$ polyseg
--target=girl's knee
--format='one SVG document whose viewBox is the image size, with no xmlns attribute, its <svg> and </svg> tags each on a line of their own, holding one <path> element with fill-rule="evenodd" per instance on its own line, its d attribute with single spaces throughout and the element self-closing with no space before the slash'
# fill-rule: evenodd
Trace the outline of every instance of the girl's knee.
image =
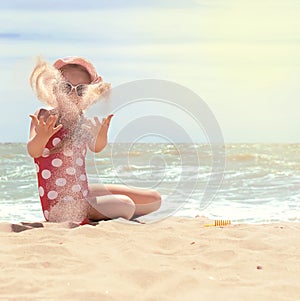
<svg viewBox="0 0 300 301">
<path fill-rule="evenodd" d="M 135 206 L 135 204 L 131 198 L 125 195 L 119 195 L 117 196 L 119 200 L 120 201 L 125 204 L 129 206 Z"/>
<path fill-rule="evenodd" d="M 160 208 L 162 200 L 161 197 L 160 193 L 158 193 L 158 192 L 154 190 L 150 190 L 149 195 L 151 200 L 151 204 L 152 203 L 156 205 L 154 206 L 158 208 L 156 210 Z"/>
<path fill-rule="evenodd" d="M 128 219 L 132 218 L 132 217 L 134 214 L 136 208 L 135 204 L 132 199 L 127 196 L 123 195 L 120 195 L 119 198 L 119 200 L 122 204 L 123 209 L 121 213 L 123 218 Z"/>
</svg>

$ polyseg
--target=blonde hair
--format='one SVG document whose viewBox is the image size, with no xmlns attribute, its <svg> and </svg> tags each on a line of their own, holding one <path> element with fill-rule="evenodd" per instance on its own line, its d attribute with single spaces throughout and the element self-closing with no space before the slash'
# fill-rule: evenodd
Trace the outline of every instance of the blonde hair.
<svg viewBox="0 0 300 301">
<path fill-rule="evenodd" d="M 58 70 L 51 65 L 39 58 L 38 57 L 36 65 L 30 77 L 30 83 L 31 87 L 37 96 L 39 100 L 52 107 L 58 107 L 57 98 L 54 93 L 54 90 L 62 80 L 62 76 L 59 70 Z"/>
</svg>

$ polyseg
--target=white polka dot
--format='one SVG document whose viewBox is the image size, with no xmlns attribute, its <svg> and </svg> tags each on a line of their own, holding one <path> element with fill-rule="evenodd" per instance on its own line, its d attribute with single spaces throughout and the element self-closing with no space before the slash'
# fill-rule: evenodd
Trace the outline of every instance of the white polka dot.
<svg viewBox="0 0 300 301">
<path fill-rule="evenodd" d="M 56 183 L 57 186 L 65 186 L 67 182 L 68 181 L 64 178 L 58 178 L 55 183 Z"/>
<path fill-rule="evenodd" d="M 48 148 L 44 148 L 42 155 L 42 157 L 48 157 L 50 152 Z"/>
<path fill-rule="evenodd" d="M 62 166 L 63 162 L 61 159 L 57 158 L 56 158 L 54 159 L 53 159 L 51 163 L 52 163 L 52 166 L 57 167 L 58 167 Z"/>
<path fill-rule="evenodd" d="M 86 154 L 86 149 L 83 149 L 82 154 L 84 157 Z"/>
<path fill-rule="evenodd" d="M 52 142 L 52 145 L 55 146 L 59 143 L 60 143 L 61 139 L 59 138 L 54 138 Z"/>
<path fill-rule="evenodd" d="M 66 169 L 66 173 L 69 175 L 75 175 L 76 171 L 75 168 L 71 167 L 69 167 Z"/>
<path fill-rule="evenodd" d="M 42 198 L 44 195 L 44 190 L 42 186 L 41 186 L 38 188 L 39 194 Z"/>
<path fill-rule="evenodd" d="M 78 166 L 82 166 L 83 164 L 83 159 L 82 158 L 78 158 L 76 159 L 76 163 Z"/>
<path fill-rule="evenodd" d="M 88 194 L 88 190 L 84 190 L 83 192 L 83 196 L 86 197 Z"/>
<path fill-rule="evenodd" d="M 70 149 L 65 149 L 63 152 L 64 155 L 67 156 L 72 156 L 73 155 L 73 151 Z"/>
<path fill-rule="evenodd" d="M 78 184 L 72 186 L 72 191 L 75 192 L 79 192 L 81 190 L 81 186 Z"/>
<path fill-rule="evenodd" d="M 42 178 L 47 179 L 49 179 L 51 176 L 51 172 L 49 170 L 45 169 L 46 170 L 43 170 L 41 174 L 42 176 Z"/>
<path fill-rule="evenodd" d="M 47 195 L 50 200 L 56 199 L 58 195 L 58 193 L 57 192 L 52 190 L 53 191 L 49 191 Z"/>
<path fill-rule="evenodd" d="M 81 181 L 85 181 L 86 179 L 86 175 L 82 174 L 81 174 L 79 178 L 80 178 Z"/>
<path fill-rule="evenodd" d="M 36 172 L 38 173 L 39 171 L 39 165 L 35 163 Z"/>
<path fill-rule="evenodd" d="M 48 210 L 44 210 L 44 213 L 43 211 L 45 219 L 48 220 L 49 218 L 49 211 Z"/>
<path fill-rule="evenodd" d="M 71 196 L 66 196 L 62 199 L 65 201 L 74 201 L 74 198 Z"/>
</svg>

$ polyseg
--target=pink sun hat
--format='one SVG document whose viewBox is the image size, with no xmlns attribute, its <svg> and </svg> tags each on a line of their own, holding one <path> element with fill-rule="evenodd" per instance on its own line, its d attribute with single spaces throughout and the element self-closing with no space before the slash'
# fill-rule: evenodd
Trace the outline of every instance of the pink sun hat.
<svg viewBox="0 0 300 301">
<path fill-rule="evenodd" d="M 69 57 L 61 58 L 56 61 L 53 65 L 56 69 L 60 70 L 63 66 L 70 64 L 76 64 L 81 66 L 86 69 L 89 74 L 90 74 L 92 82 L 90 83 L 97 83 L 103 80 L 102 79 L 99 75 L 98 75 L 96 70 L 92 64 L 90 62 L 83 58 L 75 56 L 71 56 Z"/>
</svg>

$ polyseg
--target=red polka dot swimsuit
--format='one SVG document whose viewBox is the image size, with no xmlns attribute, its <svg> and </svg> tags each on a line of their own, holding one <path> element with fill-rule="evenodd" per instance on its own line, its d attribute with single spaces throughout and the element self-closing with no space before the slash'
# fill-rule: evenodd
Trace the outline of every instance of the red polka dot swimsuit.
<svg viewBox="0 0 300 301">
<path fill-rule="evenodd" d="M 66 132 L 62 129 L 61 129 L 49 139 L 43 152 L 42 156 L 34 159 L 35 165 L 37 170 L 38 182 L 38 189 L 44 216 L 48 222 L 49 213 L 52 207 L 60 200 L 69 201 L 83 199 L 88 195 L 88 183 L 85 168 L 85 158 L 87 149 L 87 145 L 86 141 L 81 141 L 75 145 L 64 147 L 59 152 L 51 153 L 49 151 L 62 140 Z"/>
</svg>

